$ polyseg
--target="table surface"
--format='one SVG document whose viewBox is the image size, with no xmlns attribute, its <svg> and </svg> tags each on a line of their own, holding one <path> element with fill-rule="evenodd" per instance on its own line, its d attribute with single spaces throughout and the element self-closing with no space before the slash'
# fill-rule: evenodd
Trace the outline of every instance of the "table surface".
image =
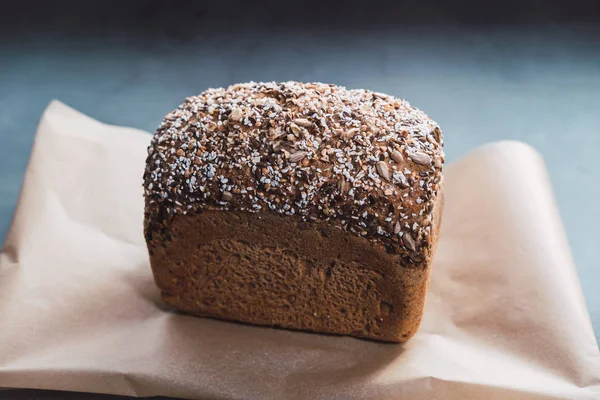
<svg viewBox="0 0 600 400">
<path fill-rule="evenodd" d="M 274 22 L 261 10 L 233 10 L 220 19 L 212 10 L 192 7 L 184 13 L 175 13 L 159 2 L 152 8 L 122 5 L 123 12 L 115 16 L 104 10 L 81 11 L 84 16 L 55 15 L 46 21 L 43 12 L 22 18 L 10 26 L 0 26 L 0 243 L 6 237 L 40 115 L 50 100 L 57 99 L 101 121 L 154 131 L 163 115 L 189 96 L 205 89 L 242 81 L 294 80 L 331 82 L 353 88 L 368 88 L 405 98 L 434 118 L 444 129 L 449 162 L 483 143 L 514 138 L 530 144 L 544 156 L 575 260 L 597 337 L 600 333 L 600 247 L 598 241 L 600 181 L 600 30 L 590 25 L 567 25 L 563 24 L 474 26 L 454 21 L 428 20 L 426 25 L 412 24 L 399 25 L 383 15 L 383 22 L 366 24 L 361 17 L 369 9 L 357 9 L 341 24 L 306 24 L 308 11 Z M 142 17 L 132 24 L 126 15 L 140 12 Z M 110 20 L 110 29 L 92 21 Z"/>
</svg>

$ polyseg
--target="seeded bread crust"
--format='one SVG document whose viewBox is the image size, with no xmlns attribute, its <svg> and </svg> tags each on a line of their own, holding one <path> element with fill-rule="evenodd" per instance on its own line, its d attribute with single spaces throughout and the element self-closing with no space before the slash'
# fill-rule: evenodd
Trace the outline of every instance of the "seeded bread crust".
<svg viewBox="0 0 600 400">
<path fill-rule="evenodd" d="M 442 133 L 437 124 L 406 102 L 383 94 L 316 83 L 246 83 L 223 89 L 210 89 L 188 100 L 165 118 L 150 144 L 144 180 L 146 204 L 145 231 L 154 276 L 166 302 L 188 313 L 265 325 L 357 336 L 389 341 L 405 341 L 416 332 L 421 317 L 443 204 L 441 168 L 444 160 Z"/>
</svg>

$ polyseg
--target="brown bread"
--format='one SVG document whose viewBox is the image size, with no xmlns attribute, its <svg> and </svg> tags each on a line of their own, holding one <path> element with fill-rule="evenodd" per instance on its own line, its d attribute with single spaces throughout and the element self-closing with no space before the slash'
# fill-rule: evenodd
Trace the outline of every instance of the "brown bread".
<svg viewBox="0 0 600 400">
<path fill-rule="evenodd" d="M 422 112 L 393 97 L 364 90 L 349 90 L 334 85 L 291 83 L 246 83 L 223 89 L 211 89 L 189 99 L 166 117 L 151 142 L 144 179 L 146 199 L 145 230 L 153 273 L 166 303 L 191 314 L 273 326 L 357 336 L 389 341 L 405 341 L 415 333 L 420 321 L 443 207 L 441 166 L 444 160 L 442 132 L 437 125 Z"/>
</svg>

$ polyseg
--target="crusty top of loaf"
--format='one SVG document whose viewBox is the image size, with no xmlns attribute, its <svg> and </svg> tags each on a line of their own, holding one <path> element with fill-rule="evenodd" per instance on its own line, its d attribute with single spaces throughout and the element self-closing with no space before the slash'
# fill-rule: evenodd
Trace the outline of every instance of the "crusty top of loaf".
<svg viewBox="0 0 600 400">
<path fill-rule="evenodd" d="M 144 179 L 147 221 L 165 220 L 175 215 L 210 209 L 268 212 L 299 216 L 306 221 L 322 220 L 329 221 L 356 235 L 384 244 L 389 252 L 402 254 L 417 263 L 431 250 L 431 215 L 440 185 L 442 164 L 444 160 L 442 133 L 438 125 L 425 114 L 404 100 L 366 90 L 349 90 L 343 87 L 319 83 L 256 83 L 252 82 L 218 89 L 209 89 L 197 96 L 187 98 L 183 104 L 167 115 L 155 134 L 149 147 Z"/>
</svg>

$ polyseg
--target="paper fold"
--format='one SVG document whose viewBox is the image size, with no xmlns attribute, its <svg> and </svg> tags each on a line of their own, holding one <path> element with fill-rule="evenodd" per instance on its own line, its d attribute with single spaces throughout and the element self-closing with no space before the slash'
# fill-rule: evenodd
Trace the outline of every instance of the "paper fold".
<svg viewBox="0 0 600 400">
<path fill-rule="evenodd" d="M 0 257 L 0 387 L 69 390 L 140 396 L 162 395 L 193 398 L 388 399 L 392 398 L 600 399 L 600 355 L 543 161 L 529 146 L 516 142 L 502 142 L 481 147 L 445 169 L 446 209 L 422 326 L 416 336 L 403 346 L 348 338 L 271 329 L 180 315 L 164 309 L 153 282 L 142 233 L 143 202 L 141 180 L 149 137 L 144 131 L 104 125 L 58 102 L 52 102 L 42 117 L 12 225 Z"/>
</svg>

